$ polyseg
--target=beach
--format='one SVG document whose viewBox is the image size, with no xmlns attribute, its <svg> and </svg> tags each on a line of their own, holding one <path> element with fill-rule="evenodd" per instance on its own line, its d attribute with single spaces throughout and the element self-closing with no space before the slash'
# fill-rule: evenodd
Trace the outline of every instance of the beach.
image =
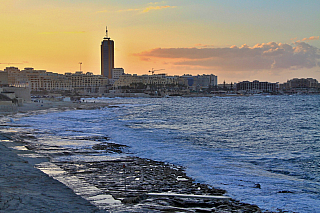
<svg viewBox="0 0 320 213">
<path fill-rule="evenodd" d="M 103 212 L 162 212 L 166 211 L 177 212 L 262 212 L 257 206 L 239 202 L 225 196 L 226 191 L 222 189 L 216 189 L 208 185 L 197 183 L 191 178 L 187 176 L 183 167 L 162 162 L 132 156 L 126 157 L 111 158 L 102 162 L 50 162 L 50 155 L 33 157 L 37 154 L 38 147 L 33 146 L 23 139 L 36 140 L 33 135 L 25 132 L 15 132 L 12 123 L 10 129 L 4 121 L 1 128 L 8 130 L 0 136 L 1 168 L 0 212 Z M 3 115 L 1 120 L 5 121 L 17 117 L 59 111 L 108 107 L 106 103 L 66 102 L 28 103 L 19 108 L 16 114 Z M 107 142 L 101 142 L 93 149 L 113 153 L 123 153 L 127 152 L 126 146 Z M 46 163 L 50 163 L 60 169 L 61 173 L 44 172 Z M 67 182 L 67 178 L 80 181 L 75 184 L 71 181 Z M 74 154 L 63 151 L 64 155 L 68 156 Z M 177 195 L 192 195 L 186 198 Z M 88 192 L 89 187 L 97 189 Z M 170 192 L 170 196 L 165 194 Z"/>
</svg>

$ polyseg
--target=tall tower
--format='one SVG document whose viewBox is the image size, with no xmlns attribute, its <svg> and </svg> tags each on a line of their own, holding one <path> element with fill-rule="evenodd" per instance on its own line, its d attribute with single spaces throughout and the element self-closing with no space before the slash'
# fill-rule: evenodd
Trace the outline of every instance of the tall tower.
<svg viewBox="0 0 320 213">
<path fill-rule="evenodd" d="M 108 31 L 106 26 L 106 35 L 103 39 L 102 43 L 101 44 L 101 75 L 110 79 L 112 78 L 112 70 L 114 67 L 114 41 L 109 38 L 108 35 Z"/>
</svg>

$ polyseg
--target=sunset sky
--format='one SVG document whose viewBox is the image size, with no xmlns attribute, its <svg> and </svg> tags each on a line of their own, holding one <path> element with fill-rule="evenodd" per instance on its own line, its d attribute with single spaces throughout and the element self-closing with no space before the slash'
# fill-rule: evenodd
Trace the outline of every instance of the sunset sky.
<svg viewBox="0 0 320 213">
<path fill-rule="evenodd" d="M 247 80 L 256 80 L 282 83 L 293 78 L 315 78 L 320 82 L 320 0 L 177 0 L 156 2 L 140 0 L 6 0 L 0 0 L 0 71 L 9 66 L 14 66 L 19 68 L 32 67 L 58 73 L 73 72 L 80 70 L 79 62 L 82 62 L 82 71 L 100 74 L 100 46 L 105 33 L 105 27 L 108 26 L 109 35 L 115 43 L 115 66 L 124 68 L 126 73 L 147 74 L 153 68 L 169 75 L 195 74 L 214 74 L 218 76 L 218 82 L 237 82 Z"/>
</svg>

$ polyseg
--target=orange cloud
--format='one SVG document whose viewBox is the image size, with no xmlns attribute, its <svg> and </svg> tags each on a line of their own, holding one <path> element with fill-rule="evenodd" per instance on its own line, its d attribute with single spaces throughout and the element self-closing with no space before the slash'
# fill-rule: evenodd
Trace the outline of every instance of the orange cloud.
<svg viewBox="0 0 320 213">
<path fill-rule="evenodd" d="M 307 42 L 313 40 L 319 40 L 319 36 L 312 36 L 308 38 L 304 38 L 301 40 L 297 40 L 296 42 L 306 41 Z"/>
<path fill-rule="evenodd" d="M 146 13 L 152 10 L 159 10 L 169 8 L 176 8 L 176 6 L 170 6 L 166 5 L 168 6 L 150 6 L 146 8 L 141 12 Z"/>
<path fill-rule="evenodd" d="M 159 10 L 169 8 L 176 8 L 176 6 L 171 6 L 165 5 L 167 6 L 151 6 L 144 8 L 132 8 L 126 9 L 115 11 L 110 11 L 106 10 L 98 11 L 95 13 L 99 13 L 116 12 L 125 12 L 140 11 L 142 13 L 146 13 L 152 10 Z M 163 2 L 156 2 L 152 3 L 152 2 L 148 4 L 154 5 L 162 3 L 165 3 Z"/>
<path fill-rule="evenodd" d="M 303 38 L 302 41 L 316 40 L 319 40 L 319 36 L 312 36 L 308 38 Z"/>
<path fill-rule="evenodd" d="M 268 70 L 272 69 L 276 70 L 285 69 L 291 69 L 312 68 L 320 65 L 319 60 L 320 58 L 319 49 L 303 42 L 297 42 L 292 45 L 273 42 L 257 44 L 252 47 L 245 44 L 240 47 L 234 46 L 226 48 L 157 48 L 135 54 L 141 58 L 148 58 L 168 60 L 169 59 L 170 63 L 177 66 L 191 66 L 205 68 L 219 69 L 223 70 L 240 71 Z"/>
</svg>

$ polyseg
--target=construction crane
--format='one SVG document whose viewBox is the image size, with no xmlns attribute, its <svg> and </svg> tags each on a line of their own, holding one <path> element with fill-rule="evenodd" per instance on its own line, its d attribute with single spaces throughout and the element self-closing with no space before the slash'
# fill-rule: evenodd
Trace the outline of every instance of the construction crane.
<svg viewBox="0 0 320 213">
<path fill-rule="evenodd" d="M 154 75 L 154 72 L 164 70 L 166 69 L 153 70 L 155 69 L 153 67 L 151 71 L 150 70 L 148 71 L 152 73 L 152 75 Z"/>
</svg>

